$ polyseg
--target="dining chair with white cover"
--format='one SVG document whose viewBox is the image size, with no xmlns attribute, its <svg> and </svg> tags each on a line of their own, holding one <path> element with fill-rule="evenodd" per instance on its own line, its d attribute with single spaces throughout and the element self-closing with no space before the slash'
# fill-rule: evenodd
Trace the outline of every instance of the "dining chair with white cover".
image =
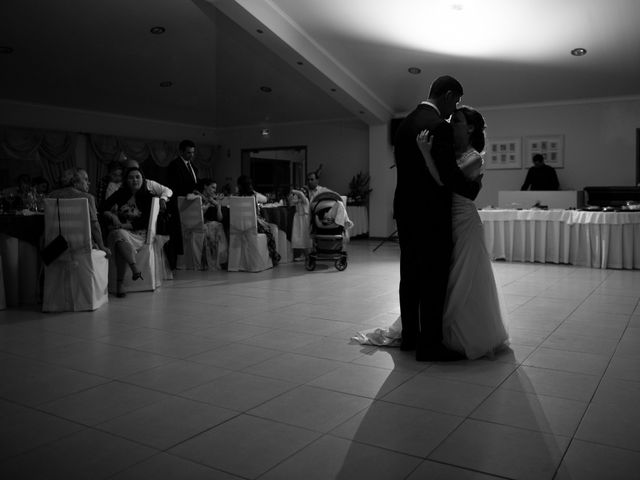
<svg viewBox="0 0 640 480">
<path fill-rule="evenodd" d="M 178 204 L 183 242 L 183 255 L 178 255 L 177 262 L 177 268 L 182 269 L 197 270 L 202 269 L 203 261 L 202 257 L 205 239 L 205 229 L 202 208 L 202 199 L 199 195 L 192 198 L 181 196 L 178 199 Z"/>
<path fill-rule="evenodd" d="M 65 238 L 68 248 L 56 259 L 44 267 L 43 312 L 71 311 L 93 311 L 108 302 L 108 293 L 107 289 L 109 264 L 104 251 L 92 249 L 91 231 L 88 200 L 84 198 L 75 198 L 71 199 L 45 199 L 45 245 L 47 245 L 60 234 Z"/>
<path fill-rule="evenodd" d="M 0 310 L 2 310 L 6 309 L 6 299 L 5 290 L 4 279 L 2 263 L 2 258 L 0 255 Z"/>
<path fill-rule="evenodd" d="M 290 241 L 287 237 L 286 230 L 278 229 L 277 233 L 274 237 L 277 243 L 277 250 L 280 255 L 280 264 L 293 262 L 294 255 L 292 246 Z"/>
<path fill-rule="evenodd" d="M 163 242 L 157 237 L 164 237 L 156 235 L 156 223 L 160 207 L 159 202 L 159 198 L 154 197 L 152 201 L 145 243 L 136 255 L 136 263 L 142 274 L 142 279 L 132 281 L 132 274 L 128 265 L 126 268 L 122 285 L 124 292 L 153 291 L 162 284 L 163 277 L 162 272 L 162 267 L 163 257 L 162 252 Z M 115 260 L 113 254 L 109 261 L 109 292 L 116 293 L 117 288 L 117 273 Z"/>
<path fill-rule="evenodd" d="M 254 197 L 231 196 L 230 201 L 230 231 L 229 252 L 228 271 L 239 271 L 258 272 L 274 267 L 267 246 L 267 236 L 257 232 L 257 218 L 256 205 Z"/>
</svg>

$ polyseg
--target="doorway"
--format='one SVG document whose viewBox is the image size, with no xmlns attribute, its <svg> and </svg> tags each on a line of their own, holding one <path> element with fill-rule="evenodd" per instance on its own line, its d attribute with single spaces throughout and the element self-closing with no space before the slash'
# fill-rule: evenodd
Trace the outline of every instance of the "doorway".
<svg viewBox="0 0 640 480">
<path fill-rule="evenodd" d="M 290 147 L 277 147 L 265 149 L 243 149 L 241 153 L 241 173 L 252 178 L 255 190 L 266 195 L 272 196 L 274 200 L 284 199 L 291 188 L 299 188 L 303 186 L 307 167 L 307 150 L 305 146 L 294 146 Z"/>
</svg>

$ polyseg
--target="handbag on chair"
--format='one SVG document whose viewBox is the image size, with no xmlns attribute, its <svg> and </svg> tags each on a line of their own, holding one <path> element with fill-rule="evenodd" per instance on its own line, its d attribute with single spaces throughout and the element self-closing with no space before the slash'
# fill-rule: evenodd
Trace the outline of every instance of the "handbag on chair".
<svg viewBox="0 0 640 480">
<path fill-rule="evenodd" d="M 61 231 L 60 210 L 59 199 L 57 199 L 57 209 L 59 229 L 59 235 L 52 240 L 49 244 L 45 246 L 41 253 L 41 258 L 45 265 L 49 265 L 59 257 L 63 253 L 68 249 L 68 244 Z"/>
</svg>

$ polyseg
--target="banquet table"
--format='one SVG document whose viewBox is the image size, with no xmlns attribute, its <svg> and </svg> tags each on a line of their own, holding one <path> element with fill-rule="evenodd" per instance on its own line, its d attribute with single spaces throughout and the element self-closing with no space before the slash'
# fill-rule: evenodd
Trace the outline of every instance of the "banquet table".
<svg viewBox="0 0 640 480">
<path fill-rule="evenodd" d="M 279 229 L 285 232 L 288 240 L 291 241 L 293 225 L 293 221 L 296 209 L 296 206 L 262 206 L 262 214 L 264 218 L 268 223 L 272 223 L 278 226 Z"/>
<path fill-rule="evenodd" d="M 347 205 L 346 210 L 350 220 L 354 223 L 354 225 L 349 232 L 350 237 L 354 237 L 360 235 L 364 235 L 369 233 L 369 227 L 368 210 L 366 206 Z"/>
<path fill-rule="evenodd" d="M 523 262 L 562 263 L 597 268 L 640 269 L 640 212 L 598 212 L 554 209 L 550 210 L 538 210 L 489 209 L 478 211 L 483 224 L 485 243 L 492 259 L 503 259 L 509 261 Z"/>
<path fill-rule="evenodd" d="M 38 303 L 40 290 L 38 281 L 41 262 L 39 253 L 41 238 L 44 228 L 44 215 L 40 214 L 23 215 L 19 214 L 2 214 L 0 218 L 0 255 L 2 259 L 2 264 L 6 303 L 9 308 L 23 304 L 33 304 Z"/>
</svg>

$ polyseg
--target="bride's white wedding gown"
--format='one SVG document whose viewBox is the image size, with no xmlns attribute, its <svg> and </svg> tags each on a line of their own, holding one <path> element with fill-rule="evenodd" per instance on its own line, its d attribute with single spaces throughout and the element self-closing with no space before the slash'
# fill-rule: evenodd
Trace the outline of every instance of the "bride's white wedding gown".
<svg viewBox="0 0 640 480">
<path fill-rule="evenodd" d="M 454 242 L 443 321 L 443 343 L 449 348 L 463 354 L 470 359 L 476 359 L 493 353 L 507 344 L 508 336 L 504 323 L 499 296 L 489 255 L 484 242 L 483 226 L 474 202 L 454 193 L 452 200 L 452 229 Z M 357 333 L 353 338 L 361 343 L 385 346 L 399 346 L 401 337 L 401 323 L 399 318 L 391 327 L 379 328 Z M 457 161 L 461 167 L 469 158 L 469 152 Z"/>
</svg>

